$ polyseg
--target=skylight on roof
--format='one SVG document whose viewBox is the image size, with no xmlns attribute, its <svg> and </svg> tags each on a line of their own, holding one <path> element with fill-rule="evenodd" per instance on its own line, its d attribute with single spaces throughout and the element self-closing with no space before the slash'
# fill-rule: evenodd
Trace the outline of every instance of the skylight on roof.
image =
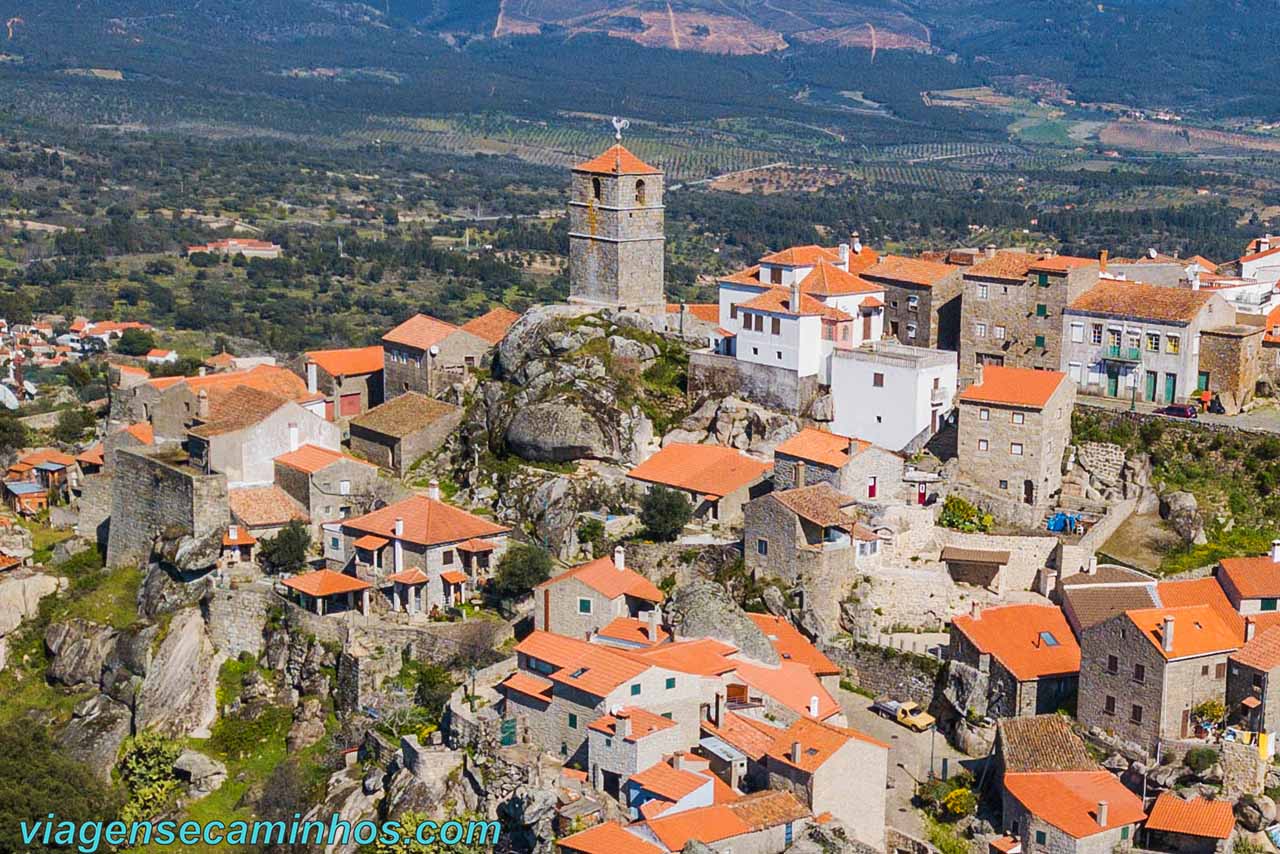
<svg viewBox="0 0 1280 854">
<path fill-rule="evenodd" d="M 575 679 L 579 678 L 588 672 L 589 668 L 583 667 L 574 671 L 569 677 Z"/>
<path fill-rule="evenodd" d="M 1039 638 L 1042 644 L 1047 647 L 1054 647 L 1059 645 L 1059 643 L 1054 635 L 1051 632 L 1045 631 L 1039 634 Z"/>
</svg>

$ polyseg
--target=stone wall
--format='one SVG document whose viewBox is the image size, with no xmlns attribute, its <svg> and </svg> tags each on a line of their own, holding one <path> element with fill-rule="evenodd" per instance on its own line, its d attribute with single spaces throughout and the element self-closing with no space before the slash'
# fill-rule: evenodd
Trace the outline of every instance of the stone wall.
<svg viewBox="0 0 1280 854">
<path fill-rule="evenodd" d="M 794 372 L 771 366 L 752 363 L 706 351 L 691 352 L 688 370 L 688 394 L 691 402 L 710 397 L 738 396 L 767 407 L 797 414 L 806 414 L 818 396 L 819 390 L 817 376 L 800 377 Z"/>
<path fill-rule="evenodd" d="M 876 696 L 889 696 L 898 700 L 911 700 L 926 708 L 932 704 L 938 679 L 942 666 L 939 661 L 929 656 L 855 640 L 846 636 L 822 646 L 822 651 L 835 663 L 848 672 L 850 681 L 865 693 Z"/>
<path fill-rule="evenodd" d="M 156 534 L 177 531 L 201 539 L 230 523 L 226 478 L 221 475 L 203 475 L 184 463 L 177 455 L 163 452 L 151 455 L 132 449 L 120 449 L 116 455 L 116 466 L 113 478 L 111 517 L 107 553 L 107 566 L 112 567 L 141 564 L 149 560 Z"/>
<path fill-rule="evenodd" d="M 203 600 L 202 607 L 210 636 L 216 648 L 230 658 L 235 658 L 246 652 L 256 657 L 264 651 L 265 645 L 263 630 L 272 607 L 282 607 L 283 603 L 271 593 L 255 587 L 234 589 L 214 588 Z"/>
<path fill-rule="evenodd" d="M 1269 764 L 1259 757 L 1255 746 L 1237 742 L 1223 742 L 1212 746 L 1218 753 L 1222 771 L 1222 783 L 1223 795 L 1228 798 L 1234 798 L 1244 794 L 1259 794 L 1263 792 Z M 1189 750 L 1205 747 L 1204 742 L 1192 740 L 1165 740 L 1161 746 L 1161 759 L 1164 764 L 1180 764 Z"/>
<path fill-rule="evenodd" d="M 1217 394 L 1229 414 L 1234 414 L 1253 398 L 1258 380 L 1262 373 L 1262 347 L 1264 328 L 1260 326 L 1233 325 L 1224 327 L 1203 330 L 1200 337 L 1199 370 L 1209 374 L 1208 390 Z"/>
<path fill-rule="evenodd" d="M 100 549 L 105 550 L 107 543 L 108 526 L 111 514 L 112 500 L 112 477 L 104 472 L 85 476 L 81 478 L 81 492 L 78 502 L 79 515 L 75 527 L 77 536 L 97 543 Z"/>
</svg>

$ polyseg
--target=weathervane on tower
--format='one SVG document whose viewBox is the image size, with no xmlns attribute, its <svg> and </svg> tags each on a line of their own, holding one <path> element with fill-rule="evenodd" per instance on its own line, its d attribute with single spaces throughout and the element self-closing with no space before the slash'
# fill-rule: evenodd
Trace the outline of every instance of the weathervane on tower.
<svg viewBox="0 0 1280 854">
<path fill-rule="evenodd" d="M 620 143 L 622 139 L 622 132 L 629 128 L 629 120 L 615 116 L 613 116 L 611 121 L 615 131 L 615 140 Z"/>
</svg>

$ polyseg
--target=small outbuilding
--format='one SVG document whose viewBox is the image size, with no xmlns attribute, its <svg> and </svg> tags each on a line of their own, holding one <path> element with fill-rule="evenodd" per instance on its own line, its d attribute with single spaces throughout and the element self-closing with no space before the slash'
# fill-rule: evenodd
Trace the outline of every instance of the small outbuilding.
<svg viewBox="0 0 1280 854">
<path fill-rule="evenodd" d="M 461 423 L 463 412 L 461 408 L 412 391 L 407 391 L 355 418 L 350 423 L 350 446 L 353 451 L 384 468 L 403 474 L 416 460 L 438 448 Z"/>
</svg>

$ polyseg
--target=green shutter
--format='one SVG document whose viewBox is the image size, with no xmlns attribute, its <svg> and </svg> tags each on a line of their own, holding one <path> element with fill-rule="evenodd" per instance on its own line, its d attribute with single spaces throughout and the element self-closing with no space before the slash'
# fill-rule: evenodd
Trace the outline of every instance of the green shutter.
<svg viewBox="0 0 1280 854">
<path fill-rule="evenodd" d="M 667 677 L 665 685 L 666 689 L 670 690 L 675 688 L 676 683 L 676 679 L 673 677 Z"/>
<path fill-rule="evenodd" d="M 1043 350 L 1046 346 L 1046 339 L 1044 335 L 1036 335 L 1035 338 L 1035 347 Z"/>
<path fill-rule="evenodd" d="M 569 713 L 568 718 L 568 724 L 570 729 L 576 729 L 578 724 L 578 720 L 577 715 L 573 713 Z"/>
<path fill-rule="evenodd" d="M 641 685 L 638 683 L 630 685 L 630 694 L 633 696 L 638 696 L 641 692 Z"/>
<path fill-rule="evenodd" d="M 1047 317 L 1048 313 L 1047 304 L 1037 304 L 1036 309 L 1036 317 Z"/>
</svg>

